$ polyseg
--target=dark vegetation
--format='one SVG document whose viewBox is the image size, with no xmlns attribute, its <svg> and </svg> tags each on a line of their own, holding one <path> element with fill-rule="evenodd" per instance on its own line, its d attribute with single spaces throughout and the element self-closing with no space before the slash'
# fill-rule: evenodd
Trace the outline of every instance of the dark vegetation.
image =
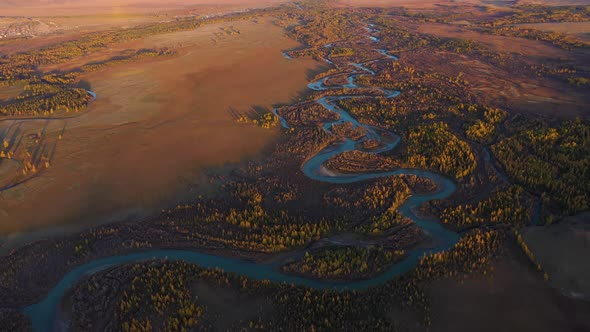
<svg viewBox="0 0 590 332">
<path fill-rule="evenodd" d="M 505 171 L 515 182 L 527 188 L 539 195 L 542 201 L 542 216 L 545 222 L 549 223 L 565 215 L 571 215 L 581 211 L 588 210 L 590 199 L 590 123 L 579 120 L 567 121 L 556 128 L 542 123 L 526 128 L 514 128 L 517 132 L 493 145 L 492 150 Z"/>
<path fill-rule="evenodd" d="M 574 22 L 585 22 L 590 21 L 590 8 L 579 6 L 565 6 L 557 7 L 535 6 L 530 5 L 518 7 L 514 14 L 493 19 L 493 20 L 481 22 L 481 31 L 492 34 L 520 37 L 530 39 L 545 41 L 562 48 L 570 50 L 577 48 L 586 48 L 590 47 L 589 43 L 579 39 L 561 33 L 544 31 L 518 26 L 518 24 L 533 23 Z"/>
<path fill-rule="evenodd" d="M 500 255 L 508 235 L 498 231 L 477 231 L 468 234 L 449 252 L 423 257 L 414 271 L 405 276 L 392 280 L 384 285 L 363 292 L 318 290 L 249 279 L 215 269 L 204 269 L 192 264 L 181 262 L 150 262 L 125 266 L 99 273 L 78 284 L 73 293 L 75 302 L 73 327 L 86 330 L 97 322 L 106 322 L 105 317 L 115 317 L 105 330 L 143 331 L 152 328 L 167 330 L 211 329 L 214 309 L 210 299 L 198 295 L 199 284 L 219 291 L 229 289 L 237 293 L 240 300 L 235 306 L 269 303 L 264 311 L 254 311 L 248 316 L 240 319 L 233 316 L 230 308 L 226 308 L 223 317 L 232 322 L 231 329 L 251 328 L 265 330 L 340 330 L 351 331 L 362 329 L 387 331 L 402 325 L 389 314 L 397 308 L 413 312 L 422 317 L 424 324 L 430 325 L 431 320 L 428 296 L 424 287 L 430 281 L 448 278 L 459 279 L 489 274 L 493 271 L 493 259 Z M 105 310 L 88 310 L 97 305 Z"/>
<path fill-rule="evenodd" d="M 344 279 L 351 280 L 368 278 L 382 271 L 390 265 L 402 259 L 405 253 L 401 250 L 387 250 L 380 247 L 345 247 L 331 248 L 312 253 L 306 252 L 301 260 L 288 264 L 283 267 L 283 271 L 289 273 L 306 275 L 322 279 L 339 280 Z"/>
<path fill-rule="evenodd" d="M 512 225 L 519 226 L 526 225 L 531 219 L 531 213 L 530 209 L 532 205 L 528 202 L 523 189 L 517 186 L 512 186 L 505 189 L 501 189 L 494 193 L 488 198 L 471 205 L 459 205 L 455 207 L 448 208 L 443 211 L 440 218 L 443 223 L 455 228 L 460 229 L 471 228 L 484 225 Z"/>
</svg>

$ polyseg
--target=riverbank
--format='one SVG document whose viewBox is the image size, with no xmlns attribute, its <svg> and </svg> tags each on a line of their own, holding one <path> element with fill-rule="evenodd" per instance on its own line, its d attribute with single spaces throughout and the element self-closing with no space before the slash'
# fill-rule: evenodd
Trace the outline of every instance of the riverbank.
<svg viewBox="0 0 590 332">
<path fill-rule="evenodd" d="M 26 312 L 33 320 L 34 329 L 39 329 L 45 326 L 53 325 L 56 309 L 67 290 L 83 276 L 90 271 L 100 270 L 116 265 L 137 262 L 152 258 L 163 258 L 193 262 L 205 267 L 219 267 L 226 271 L 239 273 L 250 277 L 278 282 L 289 282 L 304 286 L 322 289 L 362 289 L 381 284 L 401 275 L 416 266 L 423 255 L 450 249 L 458 240 L 458 235 L 445 229 L 435 221 L 428 219 L 420 219 L 411 211 L 427 201 L 434 199 L 445 199 L 455 190 L 454 182 L 427 171 L 399 169 L 394 172 L 367 173 L 358 175 L 319 175 L 324 162 L 333 156 L 356 146 L 355 142 L 348 140 L 353 144 L 338 144 L 339 148 L 327 147 L 306 161 L 302 168 L 305 175 L 312 180 L 330 183 L 351 183 L 376 178 L 388 177 L 394 175 L 411 174 L 420 177 L 425 177 L 437 185 L 437 190 L 427 194 L 411 196 L 399 209 L 401 215 L 412 220 L 430 236 L 433 237 L 435 246 L 431 248 L 417 248 L 412 250 L 401 260 L 380 274 L 366 280 L 342 283 L 331 283 L 284 274 L 269 265 L 256 264 L 203 254 L 192 251 L 148 250 L 143 252 L 112 256 L 91 260 L 86 259 L 87 263 L 79 265 L 64 276 L 44 300 L 35 305 L 27 307 Z M 323 98 L 318 100 L 318 104 L 339 115 L 338 122 L 350 122 L 353 127 L 362 126 L 368 134 L 359 139 L 381 139 L 373 127 L 362 125 L 342 109 L 338 109 Z M 131 248 L 151 247 L 162 248 L 166 246 L 156 240 L 141 240 L 125 235 L 124 237 Z M 74 252 L 93 254 L 101 251 L 96 248 L 97 242 L 91 244 L 91 251 L 87 251 L 88 239 L 84 239 L 83 243 L 74 246 Z M 96 235 L 90 234 L 104 242 L 110 242 L 109 238 L 117 230 L 98 230 Z M 394 148 L 397 141 L 379 152 L 383 152 Z M 348 81 L 355 86 L 353 78 L 359 74 L 351 74 Z M 327 133 L 331 133 L 328 129 L 332 124 L 328 123 L 323 126 Z M 321 85 L 310 83 L 310 87 L 321 87 Z M 167 237 L 169 242 L 170 233 L 168 230 Z M 340 95 L 340 99 L 349 97 Z M 189 247 L 196 247 L 193 242 Z M 178 240 L 173 242 L 178 246 Z M 205 245 L 206 241 L 199 244 Z"/>
</svg>

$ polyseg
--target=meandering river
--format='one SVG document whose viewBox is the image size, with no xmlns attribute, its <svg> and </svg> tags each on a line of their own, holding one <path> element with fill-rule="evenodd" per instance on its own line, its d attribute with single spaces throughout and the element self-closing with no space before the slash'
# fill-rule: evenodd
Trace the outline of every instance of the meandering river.
<svg viewBox="0 0 590 332">
<path fill-rule="evenodd" d="M 376 139 L 382 142 L 380 147 L 369 152 L 374 153 L 381 153 L 395 148 L 401 139 L 395 134 L 393 140 L 384 141 L 376 128 L 360 123 L 346 111 L 336 106 L 334 100 L 358 97 L 360 95 L 348 95 L 344 96 L 331 96 L 320 98 L 316 102 L 329 110 L 339 114 L 338 120 L 324 124 L 323 128 L 330 133 L 333 124 L 349 122 L 355 127 L 363 127 L 367 134 L 357 141 L 347 139 L 327 147 L 308 160 L 302 167 L 304 174 L 314 180 L 333 183 L 350 183 L 394 175 L 410 174 L 430 179 L 437 184 L 437 190 L 431 193 L 411 196 L 397 211 L 411 220 L 433 239 L 433 247 L 410 250 L 405 258 L 381 274 L 370 279 L 360 281 L 340 282 L 324 281 L 285 274 L 281 271 L 278 263 L 268 264 L 212 255 L 186 250 L 153 250 L 124 255 L 107 257 L 91 261 L 70 271 L 53 287 L 42 301 L 26 308 L 25 313 L 31 319 L 34 331 L 46 331 L 64 328 L 56 318 L 61 300 L 67 291 L 83 277 L 115 266 L 155 259 L 167 259 L 171 261 L 186 261 L 207 268 L 218 268 L 254 279 L 282 282 L 320 289 L 349 290 L 358 290 L 380 285 L 408 271 L 417 265 L 423 255 L 450 249 L 459 239 L 458 234 L 442 227 L 438 221 L 421 217 L 415 214 L 414 210 L 427 201 L 446 198 L 455 191 L 455 184 L 449 179 L 429 171 L 413 169 L 398 169 L 394 171 L 353 174 L 337 174 L 327 171 L 323 166 L 326 161 L 336 155 L 357 149 L 362 140 Z M 341 86 L 327 86 L 326 83 L 333 75 L 321 79 L 315 82 L 310 83 L 308 87 L 313 90 L 344 89 L 360 88 L 355 82 L 355 78 L 362 75 L 375 75 L 374 71 L 364 66 L 374 61 L 393 61 L 397 58 L 380 49 L 375 51 L 384 57 L 363 63 L 354 63 L 350 65 L 357 69 L 349 74 L 347 83 Z M 379 89 L 385 98 L 396 97 L 400 92 Z M 288 128 L 290 124 L 275 111 L 283 127 Z"/>
</svg>

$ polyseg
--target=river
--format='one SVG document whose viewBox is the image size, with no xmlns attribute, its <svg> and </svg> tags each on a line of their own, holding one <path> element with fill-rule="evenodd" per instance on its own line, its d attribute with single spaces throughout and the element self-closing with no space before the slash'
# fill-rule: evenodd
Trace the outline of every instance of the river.
<svg viewBox="0 0 590 332">
<path fill-rule="evenodd" d="M 288 283 L 318 289 L 351 290 L 360 290 L 379 285 L 405 273 L 417 265 L 423 255 L 448 250 L 459 240 L 458 234 L 441 226 L 438 221 L 418 216 L 414 211 L 421 205 L 430 200 L 445 199 L 455 191 L 455 184 L 449 179 L 442 176 L 425 170 L 411 169 L 399 169 L 387 172 L 372 172 L 356 174 L 337 174 L 326 171 L 323 165 L 329 159 L 344 152 L 358 149 L 359 143 L 367 139 L 379 139 L 383 143 L 380 148 L 367 152 L 380 153 L 394 149 L 400 141 L 400 137 L 392 133 L 395 139 L 391 141 L 385 142 L 374 127 L 360 123 L 346 111 L 336 106 L 333 102 L 339 99 L 360 97 L 356 95 L 323 97 L 315 101 L 320 105 L 340 115 L 338 120 L 324 124 L 323 129 L 330 133 L 332 125 L 344 122 L 351 122 L 354 128 L 359 126 L 365 129 L 367 133 L 364 137 L 356 141 L 347 139 L 327 147 L 308 160 L 302 167 L 303 173 L 311 179 L 318 181 L 343 184 L 396 175 L 410 174 L 430 179 L 437 184 L 437 190 L 431 193 L 411 196 L 397 211 L 404 216 L 409 218 L 433 240 L 434 246 L 427 248 L 410 250 L 403 260 L 393 265 L 383 273 L 367 280 L 346 282 L 324 281 L 286 274 L 281 271 L 279 264 L 257 263 L 239 259 L 206 254 L 188 250 L 153 250 L 124 255 L 107 257 L 91 261 L 70 271 L 53 287 L 42 301 L 25 308 L 25 314 L 31 319 L 34 331 L 44 331 L 62 329 L 64 324 L 60 324 L 56 318 L 61 300 L 68 290 L 85 276 L 119 265 L 140 262 L 153 259 L 166 259 L 172 261 L 186 261 L 207 268 L 218 268 L 254 279 Z M 308 85 L 310 89 L 318 91 L 336 89 L 354 89 L 359 87 L 355 82 L 355 78 L 362 75 L 372 75 L 376 74 L 365 65 L 378 61 L 394 61 L 398 59 L 379 49 L 375 51 L 384 57 L 362 63 L 352 63 L 351 66 L 357 69 L 350 73 L 346 84 L 339 86 L 326 86 L 326 81 L 334 75 L 325 77 Z M 385 98 L 392 98 L 399 95 L 398 91 L 379 89 Z M 289 124 L 274 110 L 284 128 L 289 128 Z"/>
</svg>

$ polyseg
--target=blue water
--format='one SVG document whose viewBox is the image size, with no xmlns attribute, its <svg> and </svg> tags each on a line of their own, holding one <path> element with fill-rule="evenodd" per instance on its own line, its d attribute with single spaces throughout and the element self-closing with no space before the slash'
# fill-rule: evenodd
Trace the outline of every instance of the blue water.
<svg viewBox="0 0 590 332">
<path fill-rule="evenodd" d="M 292 60 L 293 58 L 286 52 L 282 52 L 282 56 L 287 59 Z"/>
<path fill-rule="evenodd" d="M 367 68 L 360 64 L 354 63 L 351 64 L 351 65 L 357 68 L 362 70 L 363 71 L 367 72 L 371 75 L 373 75 L 376 73 L 372 70 Z"/>
<path fill-rule="evenodd" d="M 388 51 L 383 49 L 377 49 L 374 51 L 376 51 L 382 55 L 388 58 L 388 59 L 397 60 L 399 58 L 393 55 L 388 54 Z"/>
<path fill-rule="evenodd" d="M 25 314 L 31 319 L 34 331 L 47 331 L 62 327 L 56 318 L 60 302 L 66 292 L 85 276 L 119 265 L 144 261 L 152 259 L 167 259 L 171 261 L 184 261 L 196 264 L 205 268 L 218 268 L 254 279 L 287 283 L 319 289 L 348 290 L 359 290 L 383 284 L 415 267 L 423 255 L 450 249 L 459 239 L 458 234 L 444 228 L 437 221 L 419 217 L 413 211 L 427 201 L 446 198 L 455 191 L 455 184 L 449 179 L 429 171 L 413 169 L 398 169 L 394 171 L 353 174 L 333 174 L 323 167 L 324 162 L 337 154 L 358 149 L 357 145 L 366 139 L 382 139 L 375 127 L 360 123 L 346 111 L 336 106 L 333 102 L 339 99 L 359 97 L 350 95 L 318 98 L 317 103 L 329 110 L 339 114 L 338 120 L 324 124 L 323 128 L 329 133 L 333 124 L 349 122 L 355 127 L 360 126 L 366 130 L 366 136 L 356 141 L 349 139 L 334 144 L 324 149 L 303 164 L 302 170 L 307 177 L 319 181 L 333 183 L 350 183 L 395 175 L 411 174 L 430 179 L 437 184 L 437 189 L 434 193 L 410 196 L 398 210 L 400 214 L 411 219 L 427 234 L 434 240 L 434 247 L 427 249 L 411 249 L 405 259 L 394 265 L 382 274 L 368 280 L 345 282 L 324 281 L 285 274 L 280 271 L 280 266 L 276 264 L 266 264 L 184 250 L 156 250 L 144 251 L 131 254 L 107 257 L 91 261 L 70 271 L 53 287 L 42 301 L 25 308 Z M 339 87 L 329 87 L 324 84 L 331 76 L 309 84 L 309 88 L 315 90 L 358 88 L 354 81 L 356 77 L 363 75 L 372 75 L 376 73 L 360 64 L 351 64 L 360 71 L 349 74 L 348 83 Z M 369 151 L 373 153 L 380 153 L 394 149 L 400 141 L 400 137 L 392 133 L 393 139 L 383 140 L 380 148 Z M 396 97 L 400 92 L 380 89 L 386 98 Z M 289 124 L 274 110 L 283 127 L 289 128 Z M 396 60 L 384 50 L 375 50 L 388 59 Z M 373 60 L 366 63 L 382 60 Z"/>
<path fill-rule="evenodd" d="M 94 98 L 92 99 L 96 99 L 97 96 L 95 92 L 88 90 L 86 90 L 88 93 L 89 94 Z"/>
<path fill-rule="evenodd" d="M 272 112 L 275 114 L 280 121 L 282 127 L 288 129 L 290 129 L 290 125 L 289 127 L 288 122 L 277 113 L 277 108 L 273 108 Z"/>
</svg>

